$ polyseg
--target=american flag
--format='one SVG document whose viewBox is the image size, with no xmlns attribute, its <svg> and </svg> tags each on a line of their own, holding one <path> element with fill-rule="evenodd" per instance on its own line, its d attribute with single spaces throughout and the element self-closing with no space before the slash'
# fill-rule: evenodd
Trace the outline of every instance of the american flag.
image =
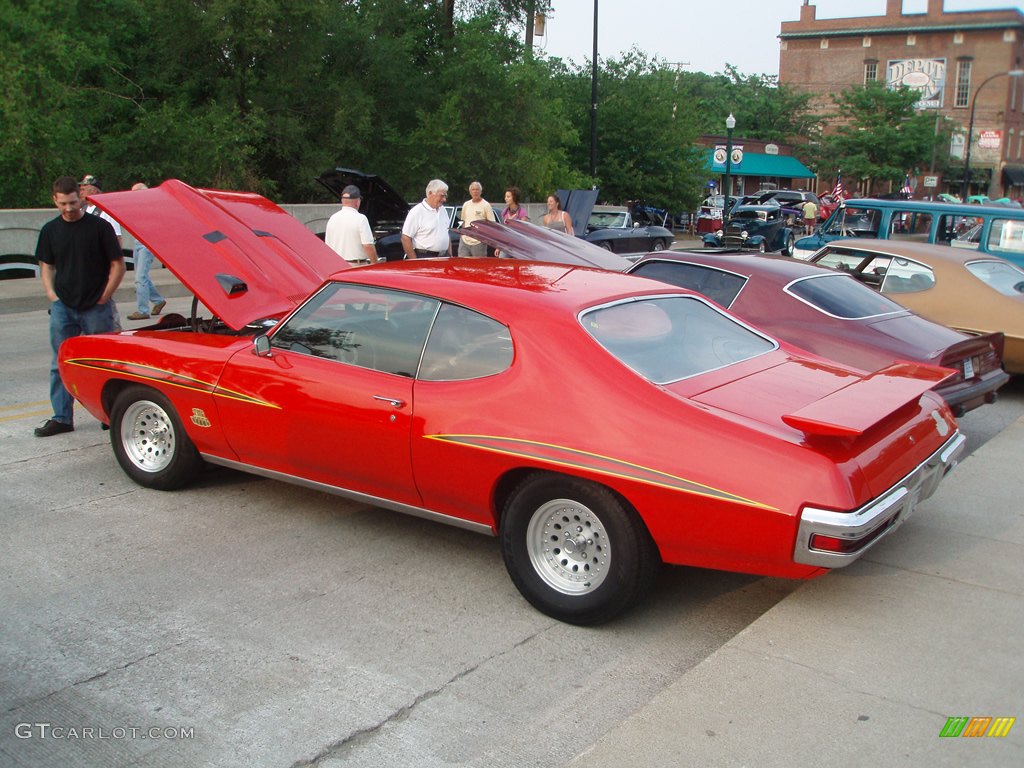
<svg viewBox="0 0 1024 768">
<path fill-rule="evenodd" d="M 846 198 L 845 193 L 841 179 L 841 171 L 837 172 L 835 185 L 832 190 L 831 196 L 838 201 L 844 201 Z"/>
<path fill-rule="evenodd" d="M 909 174 L 905 174 L 905 179 L 903 185 L 900 190 L 900 192 L 909 196 L 913 196 L 913 188 L 912 190 Z"/>
</svg>

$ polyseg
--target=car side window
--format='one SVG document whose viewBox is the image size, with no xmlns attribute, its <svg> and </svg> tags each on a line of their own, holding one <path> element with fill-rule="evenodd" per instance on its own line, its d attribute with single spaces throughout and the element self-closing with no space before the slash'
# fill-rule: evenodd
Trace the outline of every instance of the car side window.
<svg viewBox="0 0 1024 768">
<path fill-rule="evenodd" d="M 275 330 L 270 343 L 275 347 L 392 374 L 410 377 L 414 376 L 429 328 L 437 312 L 439 301 L 430 298 L 402 292 L 342 283 L 332 283 L 326 286 Z"/>
<path fill-rule="evenodd" d="M 931 289 L 935 284 L 933 269 L 921 263 L 898 257 L 890 258 L 880 290 L 885 294 L 910 293 Z"/>
<path fill-rule="evenodd" d="M 473 379 L 497 374 L 507 369 L 513 360 L 513 347 L 509 329 L 502 324 L 477 312 L 451 304 L 443 304 L 431 329 L 423 356 L 418 378 L 427 381 L 453 381 Z"/>
<path fill-rule="evenodd" d="M 990 228 L 988 239 L 988 250 L 993 253 L 1007 252 L 1019 254 L 1024 252 L 1024 221 L 1001 219 L 994 219 Z"/>
<path fill-rule="evenodd" d="M 944 214 L 939 217 L 935 240 L 936 244 L 949 244 L 977 248 L 977 234 L 981 227 L 976 227 L 980 220 L 961 214 Z M 972 241 L 973 232 L 973 246 L 969 245 Z"/>
<path fill-rule="evenodd" d="M 933 220 L 932 213 L 916 211 L 897 211 L 892 212 L 890 220 L 890 230 L 889 235 L 890 239 L 923 242 L 928 242 Z"/>
<path fill-rule="evenodd" d="M 688 263 L 654 260 L 638 264 L 633 273 L 700 293 L 724 307 L 730 306 L 746 282 L 746 278 L 737 274 L 706 266 Z"/>
</svg>

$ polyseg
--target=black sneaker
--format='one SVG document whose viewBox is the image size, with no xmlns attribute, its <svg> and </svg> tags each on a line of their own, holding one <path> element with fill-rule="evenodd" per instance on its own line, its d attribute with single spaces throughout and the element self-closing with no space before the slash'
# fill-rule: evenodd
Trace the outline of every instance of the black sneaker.
<svg viewBox="0 0 1024 768">
<path fill-rule="evenodd" d="M 73 425 L 57 421 L 53 419 L 48 419 L 44 424 L 34 430 L 35 437 L 46 437 L 58 434 L 74 431 Z"/>
</svg>

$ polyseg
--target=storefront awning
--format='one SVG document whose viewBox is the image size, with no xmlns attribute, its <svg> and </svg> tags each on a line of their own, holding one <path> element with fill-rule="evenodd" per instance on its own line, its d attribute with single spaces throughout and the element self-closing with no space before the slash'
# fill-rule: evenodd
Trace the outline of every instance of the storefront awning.
<svg viewBox="0 0 1024 768">
<path fill-rule="evenodd" d="M 760 153 L 744 152 L 742 162 L 738 165 L 733 165 L 730 172 L 734 176 L 749 176 L 791 178 L 815 178 L 814 174 L 796 158 L 791 156 L 762 154 Z M 724 172 L 723 167 L 713 165 L 713 150 L 709 148 L 706 152 L 705 163 L 707 171 L 714 174 L 720 174 Z"/>
<path fill-rule="evenodd" d="M 1003 169 L 1003 174 L 1006 181 L 1006 186 L 1024 186 L 1024 167 L 1014 166 L 1005 166 Z"/>
</svg>

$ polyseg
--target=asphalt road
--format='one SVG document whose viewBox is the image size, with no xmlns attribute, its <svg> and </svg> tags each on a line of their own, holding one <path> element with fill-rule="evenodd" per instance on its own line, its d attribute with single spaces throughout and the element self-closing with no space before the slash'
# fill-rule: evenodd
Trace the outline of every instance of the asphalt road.
<svg viewBox="0 0 1024 768">
<path fill-rule="evenodd" d="M 530 608 L 507 579 L 496 540 L 226 470 L 211 470 L 197 486 L 170 494 L 136 487 L 116 466 L 106 433 L 82 411 L 75 433 L 37 440 L 30 430 L 49 415 L 46 386 L 49 358 L 45 311 L 5 313 L 0 355 L 4 385 L 0 399 L 0 713 L 1 766 L 344 766 L 551 766 L 565 763 L 645 704 L 798 587 L 799 583 L 684 568 L 665 568 L 651 600 L 610 625 L 590 630 L 557 623 Z M 962 419 L 972 450 L 1024 413 L 1024 386 L 1016 380 L 1000 402 Z M 187 311 L 187 299 L 174 298 L 167 311 Z"/>
</svg>

